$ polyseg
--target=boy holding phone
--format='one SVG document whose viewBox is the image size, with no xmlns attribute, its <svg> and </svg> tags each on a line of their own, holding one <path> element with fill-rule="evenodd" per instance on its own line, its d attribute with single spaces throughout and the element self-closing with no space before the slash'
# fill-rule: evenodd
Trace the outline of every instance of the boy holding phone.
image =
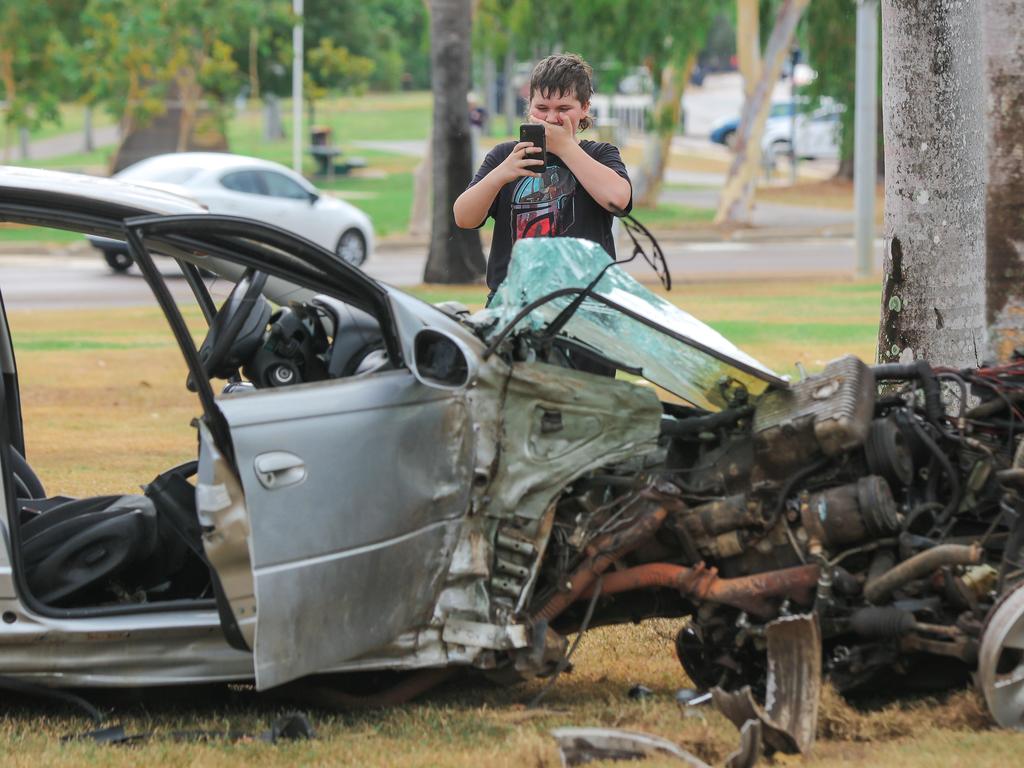
<svg viewBox="0 0 1024 768">
<path fill-rule="evenodd" d="M 524 237 L 571 236 L 590 240 L 603 246 L 614 259 L 615 251 L 611 230 L 613 210 L 630 211 L 632 204 L 632 188 L 618 149 L 610 143 L 577 139 L 577 132 L 592 125 L 588 113 L 592 92 L 591 67 L 576 54 L 554 54 L 538 63 L 531 74 L 528 124 L 521 127 L 521 141 L 498 144 L 487 156 L 466 191 L 454 202 L 455 224 L 466 229 L 480 227 L 490 215 L 496 221 L 487 270 L 487 283 L 492 295 L 506 276 L 514 242 Z M 544 146 L 536 145 L 542 129 Z"/>
</svg>

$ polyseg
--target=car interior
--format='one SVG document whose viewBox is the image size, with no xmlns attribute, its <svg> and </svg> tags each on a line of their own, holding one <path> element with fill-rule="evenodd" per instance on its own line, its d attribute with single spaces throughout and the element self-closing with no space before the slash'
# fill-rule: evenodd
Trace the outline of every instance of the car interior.
<svg viewBox="0 0 1024 768">
<path fill-rule="evenodd" d="M 194 458 L 159 474 L 137 494 L 78 497 L 48 495 L 42 482 L 18 449 L 10 445 L 7 458 L 16 498 L 16 514 L 12 516 L 16 568 L 32 598 L 43 606 L 75 614 L 95 609 L 172 607 L 182 601 L 207 601 L 211 606 L 217 582 L 204 553 L 191 477 L 197 472 Z M 237 397 L 253 390 L 371 374 L 391 367 L 381 326 L 373 315 L 332 296 L 317 294 L 311 299 L 276 308 L 262 293 L 268 273 L 247 268 L 211 319 L 198 353 L 207 377 L 226 381 L 221 396 Z M 186 386 L 195 392 L 196 385 L 190 374 Z"/>
</svg>

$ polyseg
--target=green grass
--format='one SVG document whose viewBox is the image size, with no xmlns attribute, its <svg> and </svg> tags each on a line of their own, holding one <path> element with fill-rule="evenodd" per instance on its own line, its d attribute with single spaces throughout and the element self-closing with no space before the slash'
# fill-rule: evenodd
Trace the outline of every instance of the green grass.
<svg viewBox="0 0 1024 768">
<path fill-rule="evenodd" d="M 358 156 L 367 160 L 367 167 L 328 183 L 322 178 L 314 177 L 315 163 L 307 153 L 303 158 L 303 172 L 324 189 L 348 200 L 372 217 L 378 236 L 407 232 L 413 196 L 413 171 L 420 159 L 355 145 L 360 140 L 418 140 L 429 135 L 432 105 L 429 91 L 330 98 L 317 103 L 316 124 L 329 126 L 333 130 L 332 142 L 342 148 L 342 156 Z M 233 152 L 260 157 L 290 165 L 292 155 L 291 124 L 291 101 L 286 99 L 280 103 L 285 138 L 271 141 L 264 140 L 262 110 L 255 104 L 234 113 L 228 125 L 229 146 Z M 639 209 L 634 213 L 641 221 L 661 229 L 682 227 L 710 223 L 714 211 L 675 204 L 663 204 L 654 209 Z M 92 152 L 15 163 L 38 167 L 101 174 L 109 168 L 114 147 L 102 147 Z M 33 230 L 25 229 L 16 234 L 0 230 L 0 241 L 26 242 L 39 235 Z M 65 129 L 81 129 L 82 108 L 67 107 Z M 49 236 L 47 242 L 67 242 L 59 237 Z"/>
<path fill-rule="evenodd" d="M 0 223 L 0 242 L 19 243 L 67 243 L 82 240 L 82 235 L 70 231 L 39 227 L 6 225 Z"/>
</svg>

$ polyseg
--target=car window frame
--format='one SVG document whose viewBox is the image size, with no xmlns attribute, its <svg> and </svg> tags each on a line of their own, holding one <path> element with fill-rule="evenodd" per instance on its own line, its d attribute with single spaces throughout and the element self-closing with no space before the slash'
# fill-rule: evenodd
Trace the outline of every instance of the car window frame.
<svg viewBox="0 0 1024 768">
<path fill-rule="evenodd" d="M 284 200 L 308 202 L 312 193 L 300 184 L 294 179 L 279 171 L 272 169 L 261 169 L 255 172 L 260 174 L 263 185 L 266 191 L 266 195 L 277 200 Z M 269 181 L 273 177 L 280 178 L 297 189 L 302 194 L 298 196 L 285 196 L 273 194 L 271 188 Z"/>
<path fill-rule="evenodd" d="M 225 190 L 239 194 L 267 197 L 271 197 L 259 169 L 246 168 L 229 170 L 219 175 L 217 179 L 219 186 Z M 240 176 L 244 174 L 250 174 L 255 181 L 255 185 L 258 191 L 252 191 L 234 188 L 229 186 L 225 183 L 227 179 L 236 176 Z"/>
<path fill-rule="evenodd" d="M 379 323 L 386 350 L 394 368 L 406 368 L 398 326 L 384 288 L 359 270 L 340 261 L 319 245 L 273 225 L 235 216 L 215 214 L 182 214 L 178 215 L 150 215 L 130 218 L 123 223 L 130 245 L 147 249 L 156 246 L 159 251 L 179 254 L 187 262 L 189 254 L 199 251 L 221 258 L 243 268 L 251 267 L 314 292 L 332 296 L 370 314 Z M 208 418 L 219 447 L 228 457 L 233 455 L 216 399 L 198 356 L 198 349 L 148 252 L 138 254 L 148 262 L 153 294 L 165 293 L 164 301 L 158 294 L 157 299 L 178 339 L 190 371 L 196 383 L 204 413 Z M 254 234 L 263 237 L 267 242 L 254 239 Z"/>
</svg>

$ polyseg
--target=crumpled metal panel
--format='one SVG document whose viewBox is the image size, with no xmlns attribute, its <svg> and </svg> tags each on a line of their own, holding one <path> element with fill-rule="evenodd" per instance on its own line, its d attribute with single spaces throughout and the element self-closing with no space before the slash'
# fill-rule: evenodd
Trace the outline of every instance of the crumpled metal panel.
<svg viewBox="0 0 1024 768">
<path fill-rule="evenodd" d="M 750 720 L 761 721 L 764 743 L 774 750 L 792 754 L 807 752 L 814 742 L 821 685 L 821 661 L 822 651 L 820 631 L 815 616 L 807 614 L 780 618 L 768 624 L 766 630 L 768 661 L 766 700 L 764 707 L 757 703 L 749 685 L 736 692 L 727 692 L 719 688 L 712 689 L 713 701 L 716 707 L 740 729 Z"/>
<path fill-rule="evenodd" d="M 725 405 L 719 383 L 729 378 L 743 385 L 751 395 L 758 395 L 772 383 L 785 387 L 785 380 L 727 340 L 724 336 L 666 300 L 649 291 L 618 266 L 610 267 L 596 286 L 596 292 L 619 307 L 654 324 L 655 328 L 599 301 L 586 299 L 560 334 L 578 340 L 622 364 L 641 370 L 643 377 L 703 408 L 718 409 Z M 496 319 L 492 335 L 505 328 L 519 311 L 538 298 L 562 288 L 587 286 L 608 263 L 608 254 L 595 243 L 569 238 L 519 240 L 514 249 L 508 276 L 497 291 L 489 311 Z M 540 330 L 574 299 L 573 295 L 557 298 L 539 307 L 520 322 L 520 327 Z"/>
<path fill-rule="evenodd" d="M 487 491 L 486 515 L 495 516 L 514 516 L 535 520 L 541 517 L 554 494 L 582 472 L 654 449 L 660 427 L 661 406 L 652 388 L 540 363 L 513 365 L 502 414 L 503 419 L 497 471 Z"/>
</svg>

